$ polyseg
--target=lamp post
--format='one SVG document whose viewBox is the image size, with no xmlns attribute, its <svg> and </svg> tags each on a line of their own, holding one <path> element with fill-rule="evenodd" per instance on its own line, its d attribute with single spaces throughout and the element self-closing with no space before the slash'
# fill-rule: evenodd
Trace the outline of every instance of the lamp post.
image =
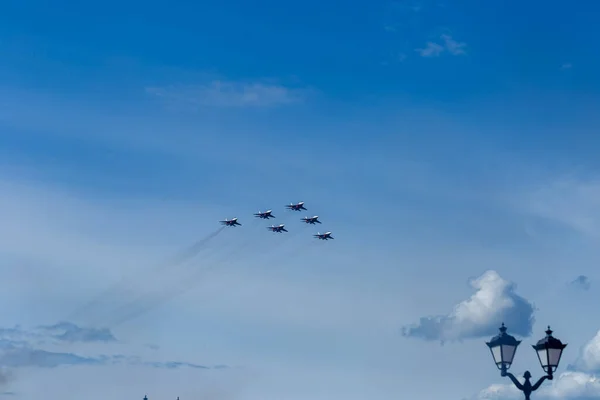
<svg viewBox="0 0 600 400">
<path fill-rule="evenodd" d="M 525 371 L 524 376 L 525 381 L 522 385 L 511 372 L 507 372 L 512 364 L 517 348 L 521 341 L 517 340 L 512 336 L 506 333 L 507 329 L 502 322 L 499 334 L 495 336 L 486 344 L 490 349 L 496 365 L 501 371 L 501 376 L 508 376 L 517 388 L 524 393 L 526 400 L 530 400 L 531 393 L 538 389 L 545 379 L 552 380 L 553 374 L 557 369 L 561 358 L 562 352 L 567 345 L 552 336 L 552 331 L 549 326 L 546 332 L 546 337 L 538 341 L 537 344 L 532 346 L 536 350 L 540 364 L 546 375 L 540 378 L 533 386 L 530 381 L 531 375 L 529 371 Z"/>
</svg>

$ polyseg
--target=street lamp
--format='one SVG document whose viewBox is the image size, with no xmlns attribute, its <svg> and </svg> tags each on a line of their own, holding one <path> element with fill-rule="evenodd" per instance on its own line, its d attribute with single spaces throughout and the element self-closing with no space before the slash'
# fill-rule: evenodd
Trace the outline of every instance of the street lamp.
<svg viewBox="0 0 600 400">
<path fill-rule="evenodd" d="M 522 385 L 511 372 L 507 372 L 512 364 L 518 345 L 522 342 L 517 340 L 512 336 L 506 333 L 507 329 L 502 322 L 499 334 L 495 336 L 486 344 L 490 349 L 496 365 L 501 371 L 501 376 L 508 376 L 517 388 L 523 392 L 526 400 L 530 400 L 531 393 L 538 389 L 545 379 L 552 380 L 553 374 L 557 369 L 561 358 L 562 352 L 567 345 L 552 336 L 552 331 L 549 326 L 545 338 L 539 340 L 537 344 L 532 347 L 536 350 L 540 364 L 547 375 L 541 377 L 533 386 L 530 381 L 531 375 L 529 371 L 525 371 L 524 376 L 525 381 Z"/>
<path fill-rule="evenodd" d="M 491 352 L 497 367 L 501 370 L 501 376 L 506 376 L 507 372 L 511 365 L 516 353 L 516 350 L 521 341 L 517 340 L 512 336 L 506 333 L 507 329 L 502 322 L 502 325 L 499 329 L 500 333 L 491 339 L 487 344 Z"/>
<path fill-rule="evenodd" d="M 557 370 L 561 357 L 563 351 L 567 344 L 562 344 L 562 342 L 552 336 L 552 331 L 549 326 L 545 333 L 546 333 L 546 337 L 538 341 L 538 344 L 532 346 L 537 353 L 540 364 L 549 377 L 549 379 L 552 379 L 553 373 Z"/>
</svg>

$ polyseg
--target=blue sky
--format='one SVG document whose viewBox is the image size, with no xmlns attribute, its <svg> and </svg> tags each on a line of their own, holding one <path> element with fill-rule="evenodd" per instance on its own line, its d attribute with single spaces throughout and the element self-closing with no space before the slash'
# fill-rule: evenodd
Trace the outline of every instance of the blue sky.
<svg viewBox="0 0 600 400">
<path fill-rule="evenodd" d="M 419 1 L 285 4 L 280 2 L 106 2 L 95 5 L 72 2 L 6 1 L 0 15 L 0 266 L 3 276 L 0 293 L 0 393 L 30 399 L 51 391 L 59 396 L 176 398 L 211 397 L 218 399 L 345 399 L 384 398 L 520 399 L 497 373 L 485 344 L 503 322 L 524 340 L 512 369 L 520 376 L 528 368 L 536 378 L 542 372 L 529 345 L 542 337 L 548 323 L 568 346 L 561 368 L 562 375 L 540 389 L 537 398 L 591 399 L 600 396 L 600 323 L 592 317 L 596 314 L 600 228 L 599 118 L 600 94 L 597 5 L 539 1 L 502 3 Z M 219 228 L 217 220 L 238 216 L 244 226 L 222 231 L 184 264 L 168 263 L 179 253 Z M 252 212 L 272 208 L 277 218 L 267 223 L 252 221 Z M 318 214 L 324 225 L 308 228 L 298 220 L 306 214 Z M 315 230 L 331 230 L 336 240 L 324 243 L 311 240 Z M 271 223 L 285 223 L 290 235 L 274 235 L 263 228 Z M 282 206 L 304 200 L 309 211 L 295 214 Z"/>
</svg>

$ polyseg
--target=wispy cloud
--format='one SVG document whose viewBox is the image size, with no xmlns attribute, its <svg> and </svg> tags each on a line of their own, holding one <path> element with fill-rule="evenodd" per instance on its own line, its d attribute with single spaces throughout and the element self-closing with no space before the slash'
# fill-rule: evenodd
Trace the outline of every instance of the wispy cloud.
<svg viewBox="0 0 600 400">
<path fill-rule="evenodd" d="M 54 341 L 72 343 L 77 341 L 88 342 L 97 341 L 105 343 L 117 341 L 114 335 L 107 329 L 101 330 L 81 327 L 69 322 L 63 322 L 48 326 L 44 326 L 30 330 L 19 327 L 0 329 L 0 367 L 10 370 L 16 368 L 30 367 L 45 368 L 53 368 L 61 366 L 92 365 L 140 365 L 158 368 L 174 369 L 181 368 L 212 369 L 213 367 L 180 361 L 147 361 L 138 356 L 118 354 L 108 355 L 84 355 L 73 352 L 55 351 L 45 348 Z M 2 373 L 0 377 L 8 379 L 10 373 Z M 225 366 L 219 365 L 215 369 L 221 369 Z M 63 332 L 57 335 L 56 331 Z"/>
<path fill-rule="evenodd" d="M 586 180 L 567 177 L 554 180 L 525 191 L 522 195 L 517 195 L 514 200 L 515 207 L 519 208 L 538 217 L 559 223 L 576 231 L 594 238 L 600 238 L 600 184 L 598 180 Z"/>
<path fill-rule="evenodd" d="M 465 48 L 467 43 L 455 41 L 450 35 L 444 34 L 439 37 L 442 39 L 442 44 L 434 42 L 427 42 L 426 46 L 423 48 L 414 49 L 422 56 L 425 57 L 436 57 L 441 55 L 442 53 L 447 52 L 452 55 L 462 55 L 466 54 Z"/>
<path fill-rule="evenodd" d="M 530 302 L 515 293 L 515 285 L 511 282 L 504 280 L 497 272 L 489 270 L 478 278 L 471 280 L 470 285 L 477 291 L 468 299 L 458 304 L 450 314 L 428 317 L 422 317 L 417 325 L 403 327 L 403 336 L 420 338 L 426 340 L 450 341 L 491 336 L 496 333 L 500 323 L 505 322 L 516 335 L 529 336 L 532 331 L 534 307 Z"/>
<path fill-rule="evenodd" d="M 563 63 L 560 68 L 562 70 L 570 69 L 572 68 L 572 64 L 570 63 Z"/>
<path fill-rule="evenodd" d="M 49 341 L 74 343 L 79 342 L 87 343 L 98 342 L 116 342 L 116 338 L 110 330 L 105 328 L 83 328 L 75 324 L 68 322 L 60 322 L 56 324 L 47 326 L 41 326 L 31 329 L 25 329 L 18 326 L 10 328 L 0 328 L 0 338 L 11 341 L 13 343 L 29 343 L 33 342 L 44 343 Z"/>
<path fill-rule="evenodd" d="M 465 54 L 465 50 L 463 49 L 466 47 L 466 43 L 462 42 L 459 42 L 455 40 L 449 35 L 444 34 L 441 37 L 444 42 L 445 47 L 448 52 L 453 55 L 460 55 Z"/>
<path fill-rule="evenodd" d="M 178 104 L 194 108 L 205 107 L 270 107 L 286 105 L 302 102 L 308 93 L 308 89 L 289 88 L 284 86 L 259 82 L 240 82 L 215 80 L 206 84 L 194 85 L 175 85 L 159 87 L 146 87 L 146 93 L 157 96 L 172 104 Z"/>
<path fill-rule="evenodd" d="M 15 346 L 5 349 L 0 356 L 0 365 L 4 367 L 13 368 L 29 367 L 50 368 L 66 365 L 96 365 L 101 364 L 103 360 L 90 357 L 84 357 L 73 353 L 55 352 L 32 348 L 27 346 Z"/>
<path fill-rule="evenodd" d="M 420 48 L 415 50 L 422 56 L 425 57 L 433 57 L 438 56 L 444 51 L 444 47 L 436 43 L 432 42 L 428 42 L 425 48 Z"/>
<path fill-rule="evenodd" d="M 72 342 L 114 342 L 116 339 L 110 330 L 106 328 L 82 328 L 72 323 L 66 322 L 60 322 L 50 326 L 39 327 L 51 334 L 55 338 L 63 341 Z"/>
</svg>

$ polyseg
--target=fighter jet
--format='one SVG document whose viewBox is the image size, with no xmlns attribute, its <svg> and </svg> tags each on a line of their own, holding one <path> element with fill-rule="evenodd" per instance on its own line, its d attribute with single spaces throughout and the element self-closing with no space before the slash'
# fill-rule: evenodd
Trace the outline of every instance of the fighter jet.
<svg viewBox="0 0 600 400">
<path fill-rule="evenodd" d="M 219 222 L 227 226 L 231 226 L 235 227 L 236 225 L 241 226 L 241 225 L 238 221 L 237 222 L 238 218 L 233 218 L 230 220 L 228 219 L 220 221 Z"/>
<path fill-rule="evenodd" d="M 275 218 L 276 217 L 272 215 L 272 210 L 268 210 L 264 212 L 259 211 L 259 212 L 254 214 L 255 217 L 263 219 Z"/>
<path fill-rule="evenodd" d="M 298 211 L 303 210 L 307 210 L 304 206 L 304 202 L 300 202 L 296 204 L 294 204 L 292 203 L 288 205 L 285 207 L 291 210 Z"/>
<path fill-rule="evenodd" d="M 315 235 L 312 236 L 321 240 L 325 240 L 334 239 L 331 235 L 331 232 L 326 232 L 322 234 L 318 233 Z"/>
<path fill-rule="evenodd" d="M 284 228 L 284 224 L 280 224 L 279 226 L 275 226 L 273 225 L 269 227 L 266 228 L 270 230 L 273 232 L 281 233 L 282 232 L 289 232 Z"/>
<path fill-rule="evenodd" d="M 316 216 L 312 216 L 314 217 L 306 217 L 302 218 L 302 222 L 303 221 L 308 224 L 314 224 L 316 223 L 321 224 L 321 222 L 317 219 L 320 217 Z"/>
</svg>

